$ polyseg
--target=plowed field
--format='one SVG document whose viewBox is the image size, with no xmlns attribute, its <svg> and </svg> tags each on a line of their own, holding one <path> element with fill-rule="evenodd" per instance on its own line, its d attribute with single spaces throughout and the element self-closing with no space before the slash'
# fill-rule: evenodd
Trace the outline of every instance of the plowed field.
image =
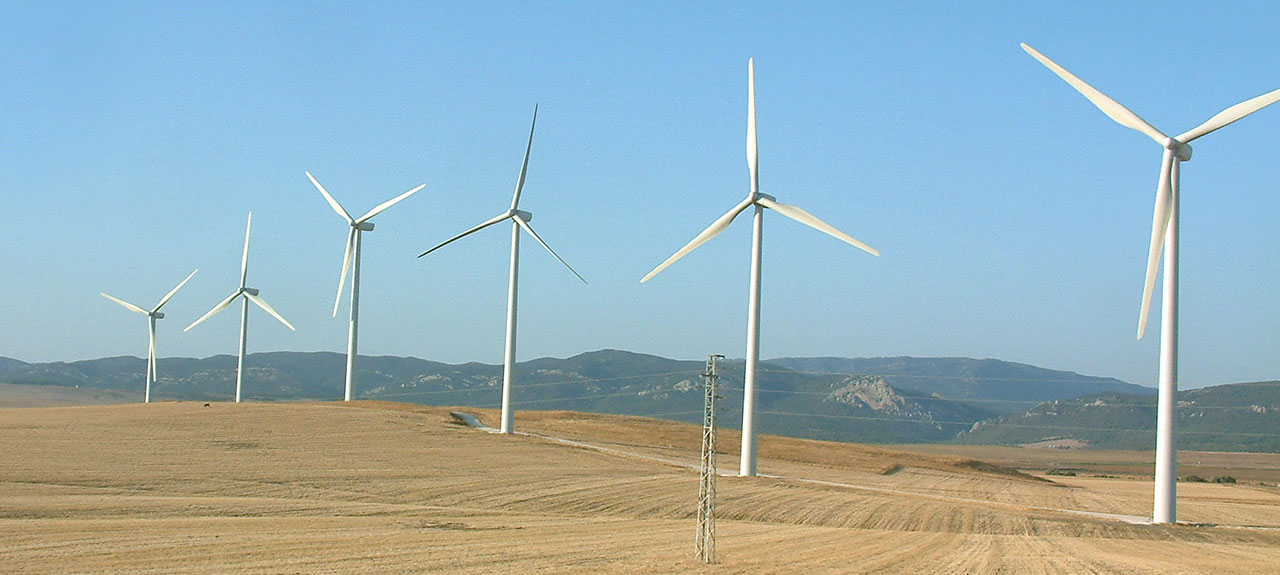
<svg viewBox="0 0 1280 575">
<path fill-rule="evenodd" d="M 698 473 L 699 428 L 636 418 L 551 412 L 517 414 L 518 429 L 535 435 L 500 436 L 458 425 L 446 409 L 359 401 L 352 404 L 166 404 L 0 409 L 0 573 L 664 573 L 1280 573 L 1280 490 L 1256 483 L 1180 485 L 1180 519 L 1208 525 L 1140 526 L 1078 513 L 1149 514 L 1150 479 L 1036 476 L 978 464 L 959 456 L 767 437 L 761 438 L 760 471 L 775 477 L 719 478 L 718 565 L 704 566 L 692 556 Z M 721 471 L 736 471 L 736 434 L 723 433 Z M 588 446 L 567 445 L 551 438 L 576 440 Z"/>
</svg>

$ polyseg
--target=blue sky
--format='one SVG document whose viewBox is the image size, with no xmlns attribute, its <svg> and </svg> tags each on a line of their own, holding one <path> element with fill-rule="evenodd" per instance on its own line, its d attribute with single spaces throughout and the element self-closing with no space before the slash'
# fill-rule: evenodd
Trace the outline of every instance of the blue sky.
<svg viewBox="0 0 1280 575">
<path fill-rule="evenodd" d="M 1156 380 L 1158 322 L 1143 341 L 1134 340 L 1160 151 L 1147 137 L 1116 124 L 1018 48 L 1024 40 L 1170 134 L 1183 132 L 1230 105 L 1280 86 L 1280 51 L 1273 49 L 1277 9 L 1268 3 L 1099 3 L 875 4 L 478 3 L 13 4 L 0 5 L 0 192 L 8 223 L 0 252 L 0 354 L 31 362 L 145 354 L 145 321 L 97 295 L 101 290 L 148 308 L 195 267 L 201 271 L 167 307 L 158 338 L 161 357 L 234 353 L 238 318 L 227 312 L 184 334 L 180 330 L 236 288 L 245 214 L 255 212 L 248 282 L 299 328 L 292 333 L 256 309 L 251 312 L 249 350 L 345 350 L 347 307 L 331 318 L 346 228 L 303 175 L 309 169 L 353 214 L 424 182 L 426 189 L 374 219 L 378 229 L 364 237 L 360 353 L 501 363 L 509 234 L 502 225 L 418 260 L 416 254 L 507 208 L 535 102 L 541 106 L 522 208 L 535 213 L 534 228 L 591 283 L 584 286 L 532 242 L 523 242 L 519 359 L 619 348 L 682 358 L 744 354 L 750 225 L 747 217 L 645 285 L 639 279 L 745 195 L 746 59 L 756 59 L 762 190 L 807 210 L 882 251 L 878 259 L 772 213 L 765 217 L 762 356 L 988 356 L 1150 384 Z M 1280 229 L 1279 105 L 1199 140 L 1182 173 L 1182 386 L 1280 378 Z"/>
</svg>

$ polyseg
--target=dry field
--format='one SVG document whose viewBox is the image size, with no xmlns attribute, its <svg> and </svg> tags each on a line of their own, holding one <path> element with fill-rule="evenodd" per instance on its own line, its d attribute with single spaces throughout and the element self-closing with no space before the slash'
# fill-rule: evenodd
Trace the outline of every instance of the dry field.
<svg viewBox="0 0 1280 575">
<path fill-rule="evenodd" d="M 141 401 L 142 393 L 125 393 L 120 391 L 86 387 L 86 388 L 46 385 L 0 383 L 0 408 L 21 407 L 40 407 L 129 403 Z"/>
<path fill-rule="evenodd" d="M 927 454 L 957 455 L 1013 467 L 1043 471 L 1057 468 L 1075 470 L 1094 475 L 1152 476 L 1154 466 L 1154 451 L 1140 451 L 1076 449 L 1036 449 L 989 446 L 933 445 L 902 445 L 894 448 Z M 1178 475 L 1195 475 L 1206 478 L 1218 476 L 1231 476 L 1239 480 L 1280 485 L 1280 454 L 1258 453 L 1181 451 L 1178 456 Z"/>
<path fill-rule="evenodd" d="M 697 473 L 684 466 L 696 464 L 700 433 L 697 427 L 635 418 L 551 412 L 517 414 L 518 427 L 535 435 L 503 437 L 453 423 L 446 409 L 371 402 L 347 404 L 152 403 L 85 407 L 0 409 L 0 573 L 654 573 L 1280 573 L 1280 490 L 1255 483 L 1181 485 L 1181 519 L 1218 526 L 1150 526 L 1080 515 L 1070 511 L 1140 515 L 1150 511 L 1150 481 L 1088 477 L 1042 478 L 974 464 L 962 455 L 924 453 L 769 437 L 761 439 L 761 472 L 775 477 L 719 479 L 719 565 L 703 566 L 692 557 Z M 721 469 L 736 470 L 736 436 L 724 433 Z M 571 446 L 547 437 L 576 440 L 591 445 Z"/>
</svg>

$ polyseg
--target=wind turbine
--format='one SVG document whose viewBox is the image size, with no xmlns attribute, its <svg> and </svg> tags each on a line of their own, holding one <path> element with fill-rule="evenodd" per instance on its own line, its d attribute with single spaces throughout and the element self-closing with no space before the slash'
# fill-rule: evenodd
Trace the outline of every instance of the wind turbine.
<svg viewBox="0 0 1280 575">
<path fill-rule="evenodd" d="M 248 312 L 248 303 L 251 301 L 273 316 L 291 330 L 296 330 L 291 324 L 260 297 L 258 289 L 247 287 L 247 262 L 252 215 L 250 211 L 247 222 L 245 241 L 243 250 L 240 283 L 237 290 L 214 307 L 209 311 L 184 329 L 184 333 L 229 306 L 238 298 L 243 296 L 237 368 L 235 402 L 241 402 L 243 364 L 246 348 L 246 343 Z"/>
<path fill-rule="evenodd" d="M 149 326 L 149 340 L 144 403 L 149 403 L 151 387 L 156 380 L 156 321 L 165 317 L 164 313 L 159 310 L 197 273 L 198 269 L 192 272 L 187 277 L 168 293 L 149 311 L 133 304 L 100 291 L 102 296 L 132 311 L 148 316 Z"/>
<path fill-rule="evenodd" d="M 529 224 L 533 216 L 530 212 L 518 209 L 521 192 L 525 181 L 534 130 L 536 126 L 537 105 L 536 104 L 528 143 L 521 170 L 516 185 L 512 201 L 508 210 L 445 241 L 417 256 L 422 257 L 455 241 L 489 226 L 497 224 L 509 219 L 512 223 L 508 302 L 504 359 L 501 434 L 514 434 L 513 415 L 510 403 L 514 374 L 516 347 L 516 335 L 519 247 L 520 232 L 521 228 L 530 235 L 582 282 L 587 282 L 537 234 Z"/>
<path fill-rule="evenodd" d="M 1152 520 L 1156 523 L 1176 523 L 1176 450 L 1174 432 L 1176 417 L 1177 368 L 1179 173 L 1179 163 L 1190 160 L 1192 152 L 1189 142 L 1219 129 L 1280 100 L 1280 90 L 1275 90 L 1227 108 L 1196 127 L 1175 137 L 1169 137 L 1114 100 L 1099 91 L 1023 42 L 1023 49 L 1086 97 L 1105 114 L 1118 123 L 1147 135 L 1164 148 L 1157 189 L 1147 266 L 1137 334 L 1138 340 L 1144 336 L 1160 256 L 1163 250 L 1164 262 L 1159 379 L 1154 503 Z"/>
<path fill-rule="evenodd" d="M 759 360 L 760 293 L 761 281 L 763 213 L 767 207 L 786 217 L 811 227 L 874 255 L 880 255 L 877 250 L 822 221 L 799 207 L 780 203 L 773 196 L 759 192 L 754 73 L 753 60 L 749 59 L 749 86 L 747 132 L 747 162 L 750 174 L 750 193 L 745 199 L 715 221 L 683 247 L 644 277 L 641 282 L 646 282 L 675 262 L 725 230 L 738 215 L 749 207 L 754 207 L 754 222 L 749 294 L 747 346 L 745 373 L 740 476 L 756 476 L 756 434 L 754 418 L 757 367 Z"/>
<path fill-rule="evenodd" d="M 348 349 L 346 369 L 344 401 L 350 401 L 357 353 L 359 293 L 361 241 L 362 232 L 374 230 L 374 224 L 368 220 L 425 187 L 425 183 L 375 207 L 360 218 L 353 219 L 349 214 L 308 171 L 305 175 L 321 193 L 336 213 L 347 221 L 349 228 L 344 259 L 333 312 L 335 318 L 339 307 L 343 288 L 350 268 L 352 278 Z"/>
</svg>

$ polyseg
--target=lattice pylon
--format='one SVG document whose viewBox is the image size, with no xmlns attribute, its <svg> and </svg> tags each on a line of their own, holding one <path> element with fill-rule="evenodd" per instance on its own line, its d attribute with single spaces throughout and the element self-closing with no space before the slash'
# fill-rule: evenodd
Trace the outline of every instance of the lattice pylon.
<svg viewBox="0 0 1280 575">
<path fill-rule="evenodd" d="M 717 394 L 717 360 L 723 359 L 724 355 L 708 355 L 704 377 L 704 420 L 699 490 L 698 499 L 699 503 L 697 519 L 696 554 L 703 563 L 714 563 L 716 559 L 715 530 L 715 509 L 717 469 L 716 464 L 716 443 L 715 430 Z"/>
</svg>

